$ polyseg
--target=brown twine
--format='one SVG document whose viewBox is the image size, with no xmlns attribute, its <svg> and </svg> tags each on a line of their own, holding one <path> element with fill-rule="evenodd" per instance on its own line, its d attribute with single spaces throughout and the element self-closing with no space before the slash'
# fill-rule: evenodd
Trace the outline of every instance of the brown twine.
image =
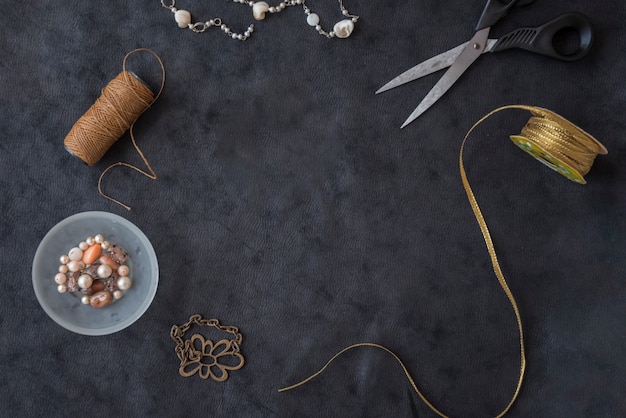
<svg viewBox="0 0 626 418">
<path fill-rule="evenodd" d="M 123 162 L 118 162 L 111 165 L 102 172 L 98 182 L 98 191 L 104 197 L 130 210 L 130 207 L 102 192 L 102 180 L 104 175 L 114 167 L 123 166 L 130 168 L 153 180 L 157 180 L 157 175 L 138 146 L 134 137 L 133 128 L 140 115 L 154 104 L 163 90 L 165 81 L 165 69 L 160 57 L 152 51 L 146 48 L 138 48 L 126 54 L 123 61 L 123 70 L 108 85 L 104 87 L 99 98 L 75 124 L 67 135 L 64 141 L 65 148 L 72 154 L 91 166 L 95 165 L 124 133 L 128 130 L 133 145 L 148 170 L 143 170 L 133 165 Z M 156 95 L 141 81 L 132 73 L 126 70 L 126 62 L 130 55 L 141 51 L 148 52 L 156 58 L 162 70 L 162 79 L 160 88 Z"/>
</svg>

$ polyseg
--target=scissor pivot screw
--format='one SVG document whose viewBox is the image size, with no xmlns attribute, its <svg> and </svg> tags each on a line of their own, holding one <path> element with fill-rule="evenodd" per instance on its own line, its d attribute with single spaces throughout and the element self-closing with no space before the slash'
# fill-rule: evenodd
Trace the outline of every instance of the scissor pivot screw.
<svg viewBox="0 0 626 418">
<path fill-rule="evenodd" d="M 480 44 L 476 43 L 475 43 L 472 45 L 474 49 L 479 50 L 481 48 Z"/>
</svg>

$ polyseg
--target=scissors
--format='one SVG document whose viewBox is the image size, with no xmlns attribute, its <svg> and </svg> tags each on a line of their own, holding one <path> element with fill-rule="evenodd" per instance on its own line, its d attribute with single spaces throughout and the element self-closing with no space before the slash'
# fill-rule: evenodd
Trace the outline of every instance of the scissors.
<svg viewBox="0 0 626 418">
<path fill-rule="evenodd" d="M 417 118 L 432 106 L 437 100 L 445 94 L 478 57 L 487 52 L 497 52 L 515 48 L 519 48 L 565 61 L 575 61 L 585 56 L 590 49 L 593 41 L 593 31 L 591 23 L 587 17 L 579 13 L 572 12 L 564 14 L 541 26 L 534 28 L 521 28 L 513 31 L 497 39 L 488 39 L 491 27 L 503 17 L 514 5 L 521 6 L 531 3 L 535 0 L 488 0 L 476 27 L 476 33 L 469 41 L 423 62 L 404 72 L 376 91 L 377 94 L 430 74 L 445 68 L 450 67 L 403 124 L 402 129 Z M 554 44 L 558 39 L 558 35 L 567 30 L 573 30 L 578 36 L 577 48 L 572 51 L 557 51 Z"/>
</svg>

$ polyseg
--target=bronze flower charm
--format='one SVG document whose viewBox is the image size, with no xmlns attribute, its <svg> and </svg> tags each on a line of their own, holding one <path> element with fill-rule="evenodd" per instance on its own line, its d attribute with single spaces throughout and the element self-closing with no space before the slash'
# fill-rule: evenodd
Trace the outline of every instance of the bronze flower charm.
<svg viewBox="0 0 626 418">
<path fill-rule="evenodd" d="M 206 379 L 210 377 L 214 380 L 220 382 L 225 381 L 228 377 L 228 371 L 241 369 L 245 362 L 244 358 L 238 351 L 238 346 L 231 341 L 223 339 L 215 343 L 210 340 L 205 340 L 203 336 L 199 334 L 194 334 L 190 340 L 185 341 L 185 347 L 184 351 L 188 354 L 181 361 L 179 371 L 181 376 L 188 377 L 197 373 L 201 378 Z"/>
</svg>

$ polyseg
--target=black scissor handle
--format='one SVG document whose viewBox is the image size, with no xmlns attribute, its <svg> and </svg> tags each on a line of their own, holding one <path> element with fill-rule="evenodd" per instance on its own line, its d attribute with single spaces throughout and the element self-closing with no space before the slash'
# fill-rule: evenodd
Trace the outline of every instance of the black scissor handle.
<svg viewBox="0 0 626 418">
<path fill-rule="evenodd" d="M 521 6 L 528 5 L 536 0 L 488 0 L 483 10 L 482 14 L 476 27 L 476 31 L 480 30 L 484 28 L 493 26 L 498 21 L 507 14 L 508 11 L 514 6 Z"/>
<path fill-rule="evenodd" d="M 571 12 L 562 15 L 551 21 L 537 28 L 520 28 L 500 38 L 492 47 L 491 52 L 495 52 L 513 48 L 519 48 L 565 61 L 572 61 L 577 60 L 585 56 L 590 49 L 593 41 L 593 29 L 590 21 L 585 15 L 575 12 Z M 579 37 L 576 50 L 572 51 L 560 51 L 555 48 L 554 41 L 558 33 L 567 30 L 571 30 L 577 33 Z"/>
</svg>

